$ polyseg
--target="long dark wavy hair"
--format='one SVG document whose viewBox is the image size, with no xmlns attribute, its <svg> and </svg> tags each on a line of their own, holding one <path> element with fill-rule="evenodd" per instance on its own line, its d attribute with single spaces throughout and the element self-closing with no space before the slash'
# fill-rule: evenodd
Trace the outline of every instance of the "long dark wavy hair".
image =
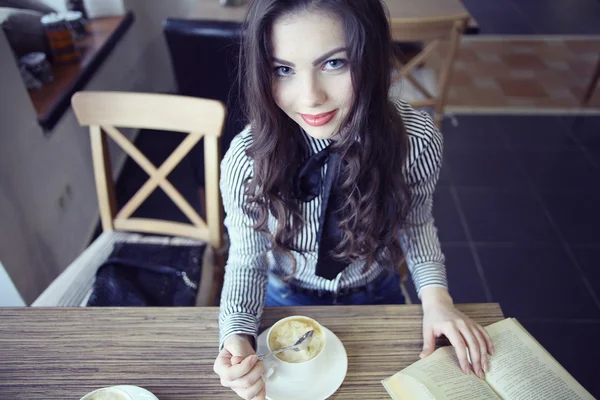
<svg viewBox="0 0 600 400">
<path fill-rule="evenodd" d="M 299 167 L 307 156 L 306 144 L 298 125 L 277 106 L 272 92 L 273 66 L 270 41 L 272 26 L 278 18 L 306 10 L 324 12 L 341 19 L 344 27 L 354 94 L 354 103 L 345 122 L 341 125 L 339 139 L 332 144 L 334 150 L 339 152 L 342 160 L 339 172 L 339 189 L 344 199 L 339 211 L 342 239 L 331 255 L 337 259 L 349 262 L 365 261 L 367 270 L 375 262 L 390 269 L 400 264 L 403 258 L 399 233 L 406 223 L 410 202 L 410 195 L 403 171 L 408 144 L 407 135 L 399 112 L 388 97 L 391 76 L 393 51 L 386 9 L 380 0 L 252 0 L 244 23 L 240 59 L 240 72 L 238 77 L 244 110 L 252 128 L 253 142 L 246 152 L 254 163 L 254 174 L 246 184 L 247 207 L 257 219 L 254 228 L 270 237 L 272 250 L 291 255 L 290 250 L 302 252 L 293 243 L 304 224 L 299 201 L 294 197 L 293 183 Z M 277 230 L 271 233 L 268 228 L 269 211 L 277 221 Z"/>
</svg>

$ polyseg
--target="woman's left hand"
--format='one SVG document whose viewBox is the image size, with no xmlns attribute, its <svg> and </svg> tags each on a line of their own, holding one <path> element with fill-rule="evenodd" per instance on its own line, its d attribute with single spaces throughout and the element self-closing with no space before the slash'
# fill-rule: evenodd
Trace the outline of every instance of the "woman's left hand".
<svg viewBox="0 0 600 400">
<path fill-rule="evenodd" d="M 488 333 L 470 318 L 455 308 L 452 299 L 446 289 L 437 287 L 427 287 L 422 289 L 421 294 L 424 315 L 423 320 L 423 337 L 424 341 L 423 348 L 420 358 L 426 357 L 435 350 L 435 338 L 445 335 L 454 347 L 462 370 L 468 374 L 471 370 L 467 356 L 467 348 L 470 357 L 473 369 L 477 376 L 484 379 L 484 372 L 489 370 L 488 354 L 493 354 L 493 343 Z"/>
</svg>

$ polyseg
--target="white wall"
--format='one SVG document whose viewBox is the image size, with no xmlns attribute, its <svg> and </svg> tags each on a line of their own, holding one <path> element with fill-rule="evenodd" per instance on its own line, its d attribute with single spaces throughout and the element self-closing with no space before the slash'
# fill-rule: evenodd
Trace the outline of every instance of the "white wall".
<svg viewBox="0 0 600 400">
<path fill-rule="evenodd" d="M 97 205 L 91 163 L 89 140 L 87 130 L 79 126 L 71 110 L 67 111 L 49 136 L 43 133 L 36 120 L 36 115 L 3 33 L 0 33 L 0 150 L 0 257 L 4 262 L 8 272 L 27 303 L 31 302 L 80 252 L 86 245 L 97 222 Z M 87 85 L 87 90 L 114 90 L 151 91 L 152 87 L 145 80 L 146 74 L 135 69 L 141 57 L 134 34 L 128 33 Z M 115 166 L 125 160 L 121 152 L 112 159 Z M 65 206 L 61 208 L 58 200 L 67 193 Z"/>
<path fill-rule="evenodd" d="M 0 258 L 5 264 L 5 268 L 27 304 L 31 303 L 47 286 L 85 247 L 98 220 L 97 205 L 87 130 L 78 126 L 72 111 L 67 112 L 49 135 L 44 135 L 36 120 L 36 115 L 13 59 L 4 35 L 0 29 L 0 138 Z M 85 89 L 155 92 L 171 92 L 175 86 L 167 49 L 162 32 L 162 21 L 168 17 L 199 17 L 193 12 L 199 1 L 219 1 L 215 0 L 124 0 L 125 8 L 135 13 L 136 21 L 95 75 Z M 64 197 L 68 186 L 70 191 L 64 209 L 59 207 L 59 198 Z M 58 9 L 64 0 L 44 0 Z M 121 163 L 124 159 L 121 152 L 113 160 L 114 165 Z"/>
</svg>

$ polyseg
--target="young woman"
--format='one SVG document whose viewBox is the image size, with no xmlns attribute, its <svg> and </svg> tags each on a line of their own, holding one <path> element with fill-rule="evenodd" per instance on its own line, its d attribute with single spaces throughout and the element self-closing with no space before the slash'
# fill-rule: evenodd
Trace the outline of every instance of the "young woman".
<svg viewBox="0 0 600 400">
<path fill-rule="evenodd" d="M 252 0 L 245 22 L 240 63 L 245 105 L 249 126 L 235 138 L 223 160 L 221 188 L 231 246 L 226 271 L 220 312 L 221 350 L 214 367 L 224 386 L 232 388 L 242 399 L 265 399 L 262 363 L 257 362 L 254 347 L 259 322 L 264 305 L 387 304 L 404 303 L 397 268 L 405 257 L 424 309 L 422 358 L 434 351 L 436 336 L 446 335 L 456 349 L 462 371 L 482 377 L 488 366 L 487 354 L 493 352 L 491 340 L 485 330 L 455 308 L 448 292 L 444 261 L 432 216 L 432 199 L 442 160 L 442 138 L 428 115 L 414 111 L 406 103 L 390 100 L 388 95 L 392 70 L 392 49 L 387 14 L 380 0 Z M 468 348 L 472 364 L 467 361 Z"/>
</svg>

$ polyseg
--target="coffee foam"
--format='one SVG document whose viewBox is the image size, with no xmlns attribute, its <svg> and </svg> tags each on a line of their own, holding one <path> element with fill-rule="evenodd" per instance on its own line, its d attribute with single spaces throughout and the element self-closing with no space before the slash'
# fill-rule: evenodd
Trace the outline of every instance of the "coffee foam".
<svg viewBox="0 0 600 400">
<path fill-rule="evenodd" d="M 131 397 L 123 391 L 116 389 L 108 388 L 106 389 L 102 389 L 87 396 L 81 400 L 131 400 Z"/>
<path fill-rule="evenodd" d="M 269 336 L 269 348 L 273 351 L 295 344 L 298 339 L 310 330 L 314 330 L 311 342 L 306 349 L 298 352 L 290 349 L 275 355 L 281 360 L 292 363 L 300 363 L 308 361 L 317 356 L 321 351 L 324 345 L 324 334 L 320 326 L 310 319 L 298 317 L 283 322 L 274 327 Z"/>
</svg>

